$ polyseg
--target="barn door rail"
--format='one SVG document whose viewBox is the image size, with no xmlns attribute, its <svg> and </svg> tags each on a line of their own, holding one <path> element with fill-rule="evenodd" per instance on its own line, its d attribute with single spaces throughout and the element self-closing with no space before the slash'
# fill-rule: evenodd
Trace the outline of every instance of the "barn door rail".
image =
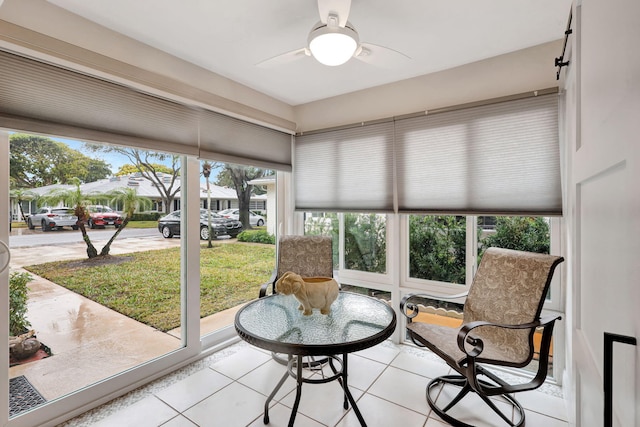
<svg viewBox="0 0 640 427">
<path fill-rule="evenodd" d="M 613 427 L 613 346 L 614 342 L 637 346 L 637 339 L 634 337 L 628 336 L 605 332 L 604 335 L 604 379 L 603 377 L 605 402 L 604 407 L 604 427 Z"/>
</svg>

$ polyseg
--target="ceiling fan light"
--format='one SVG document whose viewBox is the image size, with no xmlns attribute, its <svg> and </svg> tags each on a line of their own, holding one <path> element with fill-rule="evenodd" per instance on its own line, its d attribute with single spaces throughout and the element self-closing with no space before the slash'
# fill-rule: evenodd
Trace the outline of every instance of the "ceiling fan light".
<svg viewBox="0 0 640 427">
<path fill-rule="evenodd" d="M 358 46 L 359 42 L 358 34 L 351 27 L 331 27 L 324 25 L 311 30 L 308 40 L 309 49 L 316 60 L 325 65 L 332 66 L 336 66 L 346 63 L 354 54 Z"/>
</svg>

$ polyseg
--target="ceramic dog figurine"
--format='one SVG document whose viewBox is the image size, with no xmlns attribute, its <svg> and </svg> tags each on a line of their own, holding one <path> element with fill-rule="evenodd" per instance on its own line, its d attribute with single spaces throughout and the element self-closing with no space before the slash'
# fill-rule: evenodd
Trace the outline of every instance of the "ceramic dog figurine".
<svg viewBox="0 0 640 427">
<path fill-rule="evenodd" d="M 303 278 L 298 274 L 288 271 L 283 274 L 276 282 L 276 292 L 288 295 L 293 294 L 300 303 L 299 310 L 303 311 L 303 315 L 311 315 L 313 308 L 320 309 L 321 314 L 327 315 L 330 311 L 330 306 L 337 298 L 339 291 L 338 283 L 334 279 L 327 277 L 315 277 Z"/>
</svg>

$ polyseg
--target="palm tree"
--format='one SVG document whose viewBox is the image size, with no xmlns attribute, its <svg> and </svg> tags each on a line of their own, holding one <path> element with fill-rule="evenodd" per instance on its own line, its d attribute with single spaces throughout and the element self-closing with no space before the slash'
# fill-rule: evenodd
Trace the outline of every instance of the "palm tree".
<svg viewBox="0 0 640 427">
<path fill-rule="evenodd" d="M 98 252 L 91 242 L 85 226 L 89 218 L 89 215 L 86 207 L 94 201 L 96 196 L 86 194 L 82 193 L 80 186 L 81 182 L 78 178 L 73 178 L 70 183 L 75 187 L 67 189 L 61 188 L 51 190 L 40 198 L 40 203 L 49 204 L 53 206 L 63 203 L 66 206 L 74 206 L 74 214 L 78 219 L 76 223 L 82 234 L 83 240 L 87 246 L 87 254 L 89 258 L 94 258 L 98 256 Z"/>
<path fill-rule="evenodd" d="M 210 189 L 210 183 L 209 179 L 211 173 L 212 165 L 209 161 L 204 161 L 202 168 L 202 173 L 206 180 L 207 196 L 207 201 L 208 223 L 208 228 L 209 232 L 208 235 L 208 243 L 207 247 L 212 249 L 212 242 L 211 221 L 211 209 L 210 202 L 211 204 Z"/>
<path fill-rule="evenodd" d="M 39 196 L 38 194 L 30 190 L 27 190 L 23 188 L 16 188 L 11 190 L 10 191 L 10 197 L 15 199 L 18 204 L 20 211 L 21 217 L 26 223 L 26 218 L 22 206 L 22 201 L 28 201 L 37 199 Z"/>
<path fill-rule="evenodd" d="M 152 201 L 148 198 L 143 196 L 138 196 L 136 188 L 122 187 L 113 190 L 105 195 L 110 198 L 110 204 L 115 206 L 122 204 L 125 215 L 124 219 L 121 225 L 102 249 L 99 256 L 105 256 L 109 254 L 111 244 L 126 226 L 136 211 L 150 209 L 152 205 Z"/>
</svg>

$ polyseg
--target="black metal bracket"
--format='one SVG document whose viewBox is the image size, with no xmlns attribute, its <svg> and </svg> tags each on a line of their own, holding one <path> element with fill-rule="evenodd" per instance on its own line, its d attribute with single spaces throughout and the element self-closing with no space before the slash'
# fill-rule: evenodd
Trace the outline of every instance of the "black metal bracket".
<svg viewBox="0 0 640 427">
<path fill-rule="evenodd" d="M 572 18 L 572 12 L 570 12 L 567 25 L 567 29 L 564 33 L 565 35 L 563 48 L 562 53 L 560 57 L 555 58 L 554 65 L 559 68 L 556 75 L 556 79 L 559 80 L 562 67 L 569 65 L 570 61 L 565 61 L 564 56 L 566 52 L 568 37 L 574 32 L 571 28 Z"/>
<path fill-rule="evenodd" d="M 613 343 L 616 342 L 637 346 L 637 339 L 633 337 L 605 332 L 604 335 L 604 355 L 603 359 L 604 367 L 604 375 L 603 379 L 605 403 L 604 404 L 604 427 L 613 427 Z"/>
</svg>

